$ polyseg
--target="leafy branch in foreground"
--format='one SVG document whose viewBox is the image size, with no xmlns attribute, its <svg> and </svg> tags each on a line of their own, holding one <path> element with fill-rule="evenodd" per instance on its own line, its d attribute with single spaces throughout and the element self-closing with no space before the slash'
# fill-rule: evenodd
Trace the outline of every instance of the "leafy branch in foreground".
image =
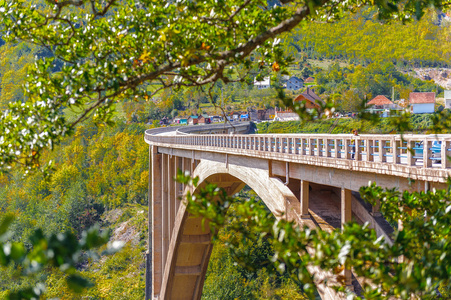
<svg viewBox="0 0 451 300">
<path fill-rule="evenodd" d="M 226 224 L 234 224 L 228 228 L 242 234 L 231 234 L 227 245 L 235 259 L 245 266 L 246 254 L 237 251 L 241 236 L 254 242 L 265 236 L 274 249 L 274 256 L 268 259 L 279 272 L 288 272 L 292 278 L 303 285 L 304 290 L 309 296 L 313 296 L 315 279 L 307 272 L 307 266 L 315 265 L 324 270 L 332 270 L 336 273 L 334 282 L 344 283 L 344 278 L 338 273 L 345 268 L 352 268 L 354 275 L 363 279 L 362 296 L 366 299 L 388 299 L 393 296 L 402 299 L 434 299 L 437 295 L 437 287 L 449 287 L 451 283 L 451 240 L 450 236 L 451 220 L 451 198 L 448 190 L 435 190 L 426 192 L 400 193 L 395 190 L 384 190 L 373 183 L 366 187 L 362 187 L 360 191 L 363 198 L 374 204 L 381 198 L 381 212 L 392 222 L 402 221 L 402 228 L 395 231 L 392 245 L 377 237 L 373 229 L 354 223 L 346 223 L 343 230 L 336 230 L 330 233 L 318 229 L 302 228 L 293 222 L 271 218 L 264 205 L 252 199 L 237 204 L 236 213 L 232 216 L 227 215 L 227 210 L 235 199 L 227 195 L 226 191 L 212 184 L 197 186 L 197 178 L 193 178 L 180 172 L 177 176 L 177 181 L 197 187 L 196 194 L 188 193 L 186 197 L 187 210 L 191 215 L 208 220 L 213 236 L 213 240 L 217 239 L 219 229 Z M 334 288 L 347 293 L 356 299 L 361 299 L 345 289 L 344 285 L 331 284 Z M 252 228 L 251 232 L 245 228 Z"/>
<path fill-rule="evenodd" d="M 45 1 L 0 0 L 0 32 L 5 42 L 14 43 L 21 41 L 35 45 L 49 53 L 49 57 L 39 60 L 29 69 L 27 80 L 24 86 L 24 100 L 11 104 L 0 118 L 0 169 L 5 170 L 19 163 L 28 169 L 39 167 L 41 150 L 57 145 L 65 136 L 74 134 L 74 126 L 92 116 L 97 122 L 111 123 L 114 102 L 133 99 L 150 98 L 164 89 L 173 88 L 212 86 L 219 82 L 226 83 L 258 78 L 265 74 L 287 74 L 290 58 L 283 55 L 280 43 L 285 34 L 303 22 L 328 22 L 339 19 L 363 6 L 374 7 L 379 19 L 398 19 L 408 22 L 414 15 L 418 20 L 429 7 L 440 9 L 450 6 L 450 0 L 403 1 L 367 0 L 337 1 L 324 0 L 306 1 L 282 1 L 282 5 L 270 5 L 267 1 L 255 0 L 204 1 L 200 2 L 183 0 L 174 2 L 142 0 L 119 1 L 115 0 L 101 1 L 86 0 L 68 1 L 49 0 Z M 68 121 L 62 111 L 68 108 L 74 111 L 74 121 Z M 151 83 L 155 88 L 150 93 L 143 87 Z M 243 70 L 237 73 L 237 65 Z M 305 111 L 302 106 L 296 111 Z"/>
<path fill-rule="evenodd" d="M 9 237 L 8 229 L 15 218 L 11 215 L 5 215 L 0 223 L 0 267 L 5 267 L 12 264 L 16 265 L 21 269 L 24 276 L 29 276 L 49 267 L 58 268 L 62 273 L 66 275 L 66 282 L 69 288 L 77 294 L 94 285 L 86 278 L 81 276 L 77 270 L 76 266 L 83 261 L 89 258 L 97 259 L 102 255 L 107 255 L 112 254 L 120 250 L 122 246 L 122 242 L 115 242 L 109 243 L 110 233 L 109 231 L 100 232 L 99 228 L 95 227 L 83 232 L 81 240 L 78 240 L 75 234 L 69 232 L 56 234 L 46 237 L 40 229 L 36 230 L 30 238 L 31 245 L 26 245 L 21 242 L 12 242 L 8 241 Z M 7 296 L 7 299 L 36 299 L 41 297 L 45 292 L 45 287 L 43 283 L 38 283 L 34 286 L 10 292 Z M 106 249 L 100 253 L 94 249 L 107 245 Z"/>
</svg>

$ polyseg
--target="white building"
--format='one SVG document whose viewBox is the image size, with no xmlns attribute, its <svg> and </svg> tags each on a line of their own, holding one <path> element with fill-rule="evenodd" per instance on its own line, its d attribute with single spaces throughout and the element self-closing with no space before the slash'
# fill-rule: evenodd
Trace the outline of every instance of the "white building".
<svg viewBox="0 0 451 300">
<path fill-rule="evenodd" d="M 447 108 L 451 109 L 451 90 L 445 90 L 444 94 L 445 104 L 445 108 Z"/>
<path fill-rule="evenodd" d="M 264 77 L 263 81 L 256 81 L 258 80 L 254 79 L 254 86 L 258 88 L 256 89 L 265 89 L 270 88 L 270 77 Z"/>
<path fill-rule="evenodd" d="M 434 113 L 435 109 L 435 93 L 433 92 L 414 92 L 409 94 L 409 101 L 411 113 L 417 114 L 422 113 Z"/>
<path fill-rule="evenodd" d="M 274 121 L 299 121 L 300 119 L 299 115 L 296 113 L 290 110 L 286 110 L 288 111 L 276 111 L 275 114 Z"/>
</svg>

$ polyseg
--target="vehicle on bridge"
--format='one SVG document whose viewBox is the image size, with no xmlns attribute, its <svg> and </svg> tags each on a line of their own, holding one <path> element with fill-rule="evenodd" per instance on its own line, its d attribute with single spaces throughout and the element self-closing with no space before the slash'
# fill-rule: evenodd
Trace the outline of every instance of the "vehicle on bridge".
<svg viewBox="0 0 451 300">
<path fill-rule="evenodd" d="M 432 153 L 431 157 L 429 158 L 432 160 L 436 163 L 441 163 L 442 157 L 441 159 L 441 154 L 442 142 L 440 141 L 436 141 L 436 140 L 432 142 L 432 145 L 430 149 Z M 416 143 L 414 148 L 415 152 L 415 157 L 418 161 L 420 159 L 422 160 L 423 159 L 424 147 L 423 143 L 422 141 Z"/>
</svg>

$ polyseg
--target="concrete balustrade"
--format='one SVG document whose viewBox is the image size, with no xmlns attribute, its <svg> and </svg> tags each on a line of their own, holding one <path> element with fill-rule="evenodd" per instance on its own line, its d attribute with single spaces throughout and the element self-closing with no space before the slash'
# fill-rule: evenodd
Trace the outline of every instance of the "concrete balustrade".
<svg viewBox="0 0 451 300">
<path fill-rule="evenodd" d="M 359 162 L 370 162 L 430 169 L 449 169 L 451 165 L 446 158 L 451 153 L 451 136 L 440 136 L 406 135 L 402 137 L 398 135 L 314 135 L 310 134 L 294 135 L 290 134 L 286 135 L 190 135 L 171 136 L 145 134 L 146 141 L 155 144 L 165 144 L 177 147 L 191 146 L 196 147 L 201 147 L 206 151 L 226 151 L 232 153 L 245 151 L 250 152 L 267 153 L 278 156 L 300 156 L 320 158 L 329 158 Z M 434 140 L 441 141 L 441 158 L 433 157 L 432 144 Z"/>
</svg>

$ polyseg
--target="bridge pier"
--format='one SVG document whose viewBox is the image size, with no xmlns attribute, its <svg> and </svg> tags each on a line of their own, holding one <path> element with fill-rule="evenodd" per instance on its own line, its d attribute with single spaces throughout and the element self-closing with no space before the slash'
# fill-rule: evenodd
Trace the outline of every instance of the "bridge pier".
<svg viewBox="0 0 451 300">
<path fill-rule="evenodd" d="M 345 223 L 351 222 L 352 220 L 352 195 L 351 190 L 342 187 L 341 192 L 341 226 L 343 230 L 343 228 Z M 347 268 L 344 268 L 343 273 L 344 278 L 345 280 L 345 284 L 349 289 L 353 290 L 352 281 L 352 273 L 351 269 Z"/>
<path fill-rule="evenodd" d="M 162 188 L 161 186 L 162 192 L 162 213 L 161 217 L 162 223 L 162 237 L 161 235 L 162 241 L 162 269 L 164 272 L 167 257 L 166 253 L 168 252 L 169 236 L 170 235 L 169 230 L 169 223 L 170 219 L 169 214 L 169 207 L 170 203 L 168 195 L 169 178 L 168 174 L 169 174 L 169 154 L 162 154 L 162 163 L 161 176 Z"/>
<path fill-rule="evenodd" d="M 375 205 L 372 205 L 371 211 L 371 215 L 374 217 L 381 217 L 382 215 L 380 211 L 380 201 L 378 198 Z"/>
<path fill-rule="evenodd" d="M 159 294 L 161 288 L 162 274 L 164 268 L 163 259 L 164 261 L 162 238 L 163 235 L 162 230 L 162 221 L 161 217 L 163 212 L 162 207 L 162 188 L 161 190 L 162 182 L 162 176 L 161 172 L 162 162 L 162 154 L 158 154 L 156 146 L 152 146 L 151 151 L 151 180 L 151 187 L 152 185 L 151 194 L 151 200 L 149 199 L 152 203 L 152 225 L 151 229 L 152 247 L 150 250 L 152 254 L 152 259 L 154 263 L 152 265 L 152 284 L 151 293 L 152 297 Z"/>
<path fill-rule="evenodd" d="M 309 182 L 305 180 L 301 180 L 300 183 L 300 195 L 301 217 L 302 219 L 306 219 L 310 218 L 309 209 Z"/>
</svg>

